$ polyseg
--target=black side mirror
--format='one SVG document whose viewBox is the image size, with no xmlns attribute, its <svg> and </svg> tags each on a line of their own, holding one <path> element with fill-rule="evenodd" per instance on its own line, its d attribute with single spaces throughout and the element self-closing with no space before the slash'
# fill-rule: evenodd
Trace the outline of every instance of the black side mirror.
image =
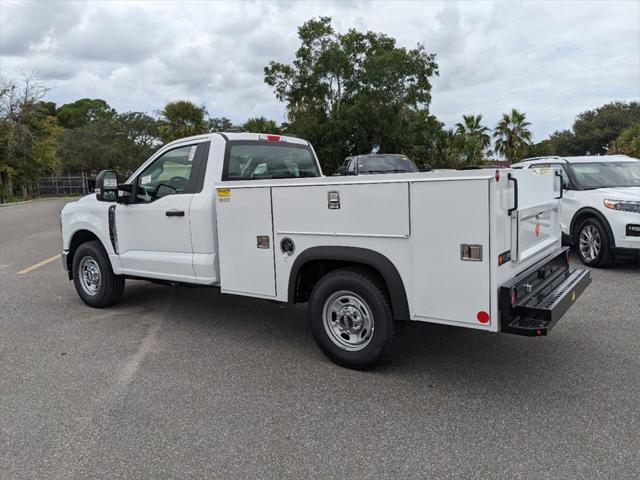
<svg viewBox="0 0 640 480">
<path fill-rule="evenodd" d="M 126 204 L 130 204 L 133 197 L 132 192 L 133 194 L 134 184 L 121 184 L 117 186 L 117 203 Z"/>
<path fill-rule="evenodd" d="M 112 170 L 103 170 L 97 175 L 95 183 L 95 189 L 96 199 L 99 201 L 112 202 L 116 201 L 118 188 L 117 177 L 117 173 Z"/>
<path fill-rule="evenodd" d="M 425 172 L 429 172 L 432 171 L 432 166 L 430 164 L 426 163 L 423 166 Z"/>
</svg>

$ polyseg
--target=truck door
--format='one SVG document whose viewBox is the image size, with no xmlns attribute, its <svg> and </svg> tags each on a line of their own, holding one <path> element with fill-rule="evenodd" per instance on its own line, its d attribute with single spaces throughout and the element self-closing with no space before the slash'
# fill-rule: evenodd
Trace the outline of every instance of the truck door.
<svg viewBox="0 0 640 480">
<path fill-rule="evenodd" d="M 274 258 L 271 187 L 253 187 L 251 188 L 219 188 L 217 192 L 216 206 L 221 288 L 221 292 L 266 297 L 276 297 Z"/>
<path fill-rule="evenodd" d="M 192 281 L 195 277 L 193 266 L 193 253 L 191 241 L 189 207 L 195 191 L 202 188 L 201 180 L 208 151 L 208 142 L 197 144 L 179 146 L 163 153 L 150 164 L 133 180 L 135 201 L 129 204 L 116 204 L 116 227 L 118 251 L 124 272 L 131 275 L 180 281 Z"/>
</svg>

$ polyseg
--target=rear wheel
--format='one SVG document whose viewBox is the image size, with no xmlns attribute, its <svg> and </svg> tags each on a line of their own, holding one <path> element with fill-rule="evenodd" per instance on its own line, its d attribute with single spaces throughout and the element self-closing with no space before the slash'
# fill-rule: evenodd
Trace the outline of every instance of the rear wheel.
<svg viewBox="0 0 640 480">
<path fill-rule="evenodd" d="M 613 256 L 611 252 L 608 236 L 605 228 L 601 221 L 594 217 L 589 217 L 580 224 L 576 234 L 575 244 L 577 248 L 577 252 L 580 259 L 585 265 L 595 267 L 602 267 L 607 266 L 613 263 Z"/>
<path fill-rule="evenodd" d="M 325 355 L 334 362 L 342 366 L 355 369 L 366 369 L 371 368 L 387 360 L 391 353 L 400 329 L 394 320 L 386 290 L 380 279 L 365 270 L 353 269 L 338 269 L 329 273 L 316 284 L 311 294 L 309 305 L 312 332 L 316 342 Z"/>
<path fill-rule="evenodd" d="M 75 288 L 83 302 L 92 307 L 101 308 L 109 306 L 118 302 L 123 294 L 125 283 L 125 278 L 114 274 L 107 254 L 98 240 L 80 244 L 73 257 L 73 276 Z"/>
</svg>

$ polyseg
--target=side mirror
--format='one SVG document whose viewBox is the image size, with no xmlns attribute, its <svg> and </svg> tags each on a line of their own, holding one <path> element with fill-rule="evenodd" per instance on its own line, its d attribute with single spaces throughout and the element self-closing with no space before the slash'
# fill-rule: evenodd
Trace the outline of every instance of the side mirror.
<svg viewBox="0 0 640 480">
<path fill-rule="evenodd" d="M 425 172 L 429 172 L 432 171 L 432 166 L 430 164 L 426 163 L 423 166 Z"/>
<path fill-rule="evenodd" d="M 112 170 L 103 170 L 97 175 L 95 183 L 95 192 L 97 201 L 112 202 L 116 201 L 118 188 L 117 177 L 117 173 Z"/>
<path fill-rule="evenodd" d="M 117 186 L 117 200 L 116 198 L 117 203 L 126 204 L 131 203 L 132 193 L 134 188 L 134 184 L 121 184 Z"/>
</svg>

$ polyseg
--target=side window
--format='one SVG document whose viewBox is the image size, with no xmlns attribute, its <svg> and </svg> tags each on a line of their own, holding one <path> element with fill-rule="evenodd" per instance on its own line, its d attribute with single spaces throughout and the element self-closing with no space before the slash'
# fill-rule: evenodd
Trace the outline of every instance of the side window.
<svg viewBox="0 0 640 480">
<path fill-rule="evenodd" d="M 193 168 L 197 145 L 191 145 L 173 149 L 163 154 L 152 162 L 138 177 L 136 181 L 136 203 L 148 203 L 168 195 L 187 193 L 194 169 Z"/>
</svg>

